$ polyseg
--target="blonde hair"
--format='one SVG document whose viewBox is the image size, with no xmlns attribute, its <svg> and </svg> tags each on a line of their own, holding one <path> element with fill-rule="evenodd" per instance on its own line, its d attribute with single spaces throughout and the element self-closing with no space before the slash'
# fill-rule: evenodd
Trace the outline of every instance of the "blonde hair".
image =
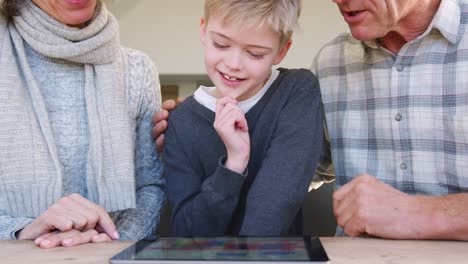
<svg viewBox="0 0 468 264">
<path fill-rule="evenodd" d="M 298 27 L 298 20 L 301 10 L 301 0 L 205 0 L 204 15 L 205 22 L 208 22 L 210 16 L 217 15 L 221 16 L 224 23 L 229 24 L 233 23 L 245 27 L 260 27 L 266 24 L 275 32 L 279 33 L 280 37 L 280 46 L 284 45 L 292 36 L 293 31 Z"/>
</svg>

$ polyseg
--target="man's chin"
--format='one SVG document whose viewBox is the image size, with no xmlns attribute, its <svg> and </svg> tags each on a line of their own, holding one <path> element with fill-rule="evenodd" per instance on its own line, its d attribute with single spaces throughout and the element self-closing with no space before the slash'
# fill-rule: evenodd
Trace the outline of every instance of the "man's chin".
<svg viewBox="0 0 468 264">
<path fill-rule="evenodd" d="M 374 32 L 369 31 L 366 27 L 350 27 L 351 33 L 354 38 L 361 41 L 368 41 L 377 39 L 382 37 L 381 34 L 377 34 Z"/>
</svg>

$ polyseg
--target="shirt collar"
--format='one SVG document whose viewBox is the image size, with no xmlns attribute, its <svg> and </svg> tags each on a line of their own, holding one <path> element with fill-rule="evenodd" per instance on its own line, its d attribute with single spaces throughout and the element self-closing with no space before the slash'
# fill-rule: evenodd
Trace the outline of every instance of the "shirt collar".
<svg viewBox="0 0 468 264">
<path fill-rule="evenodd" d="M 454 44 L 458 41 L 461 35 L 459 35 L 459 30 L 461 23 L 461 4 L 459 0 L 442 0 L 438 9 L 431 23 L 425 32 L 417 38 L 421 38 L 427 35 L 434 29 L 438 29 L 441 34 L 450 42 Z M 363 45 L 373 49 L 376 49 L 380 47 L 380 45 L 377 40 L 371 40 L 367 41 L 363 41 Z"/>
<path fill-rule="evenodd" d="M 455 44 L 461 36 L 460 37 L 459 31 L 461 24 L 461 4 L 459 0 L 442 0 L 440 4 L 439 8 L 431 24 L 428 29 L 424 34 L 424 35 L 428 34 L 431 30 L 435 28 L 439 30 L 442 35 L 449 41 L 453 44 Z"/>
</svg>

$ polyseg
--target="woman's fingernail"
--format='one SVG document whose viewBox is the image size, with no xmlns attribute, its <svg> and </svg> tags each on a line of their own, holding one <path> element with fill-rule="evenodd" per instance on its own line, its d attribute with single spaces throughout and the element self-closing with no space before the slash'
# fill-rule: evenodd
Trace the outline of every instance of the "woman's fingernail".
<svg viewBox="0 0 468 264">
<path fill-rule="evenodd" d="M 50 244 L 50 241 L 48 240 L 44 240 L 40 243 L 42 246 L 46 246 Z"/>
<path fill-rule="evenodd" d="M 119 239 L 120 237 L 120 236 L 116 230 L 113 234 L 115 239 Z"/>
<path fill-rule="evenodd" d="M 70 244 L 72 241 L 72 239 L 68 238 L 70 239 L 67 239 L 63 240 L 63 243 L 66 244 Z"/>
<path fill-rule="evenodd" d="M 34 241 L 36 244 L 40 244 L 42 240 L 43 242 L 44 239 L 40 237 L 38 238 Z"/>
</svg>

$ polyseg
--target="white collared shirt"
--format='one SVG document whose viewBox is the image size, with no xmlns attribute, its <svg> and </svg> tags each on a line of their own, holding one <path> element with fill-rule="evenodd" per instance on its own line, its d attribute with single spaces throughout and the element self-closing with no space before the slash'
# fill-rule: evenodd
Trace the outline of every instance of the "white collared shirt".
<svg viewBox="0 0 468 264">
<path fill-rule="evenodd" d="M 216 103 L 218 98 L 212 95 L 217 87 L 211 86 L 213 87 L 207 87 L 202 85 L 194 92 L 194 99 L 199 103 L 214 112 L 216 112 Z M 275 81 L 279 74 L 279 70 L 273 70 L 271 76 L 265 84 L 260 91 L 259 91 L 253 96 L 243 101 L 239 102 L 238 106 L 242 109 L 244 113 L 247 113 L 263 96 L 268 90 L 272 83 Z"/>
</svg>

